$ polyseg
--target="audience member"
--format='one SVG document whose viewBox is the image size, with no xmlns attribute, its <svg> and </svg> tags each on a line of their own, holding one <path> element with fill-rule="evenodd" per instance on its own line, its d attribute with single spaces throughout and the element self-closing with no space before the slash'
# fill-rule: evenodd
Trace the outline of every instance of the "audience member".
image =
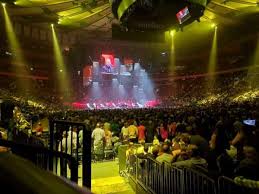
<svg viewBox="0 0 259 194">
<path fill-rule="evenodd" d="M 162 147 L 162 152 L 156 159 L 157 161 L 161 163 L 165 162 L 170 163 L 173 161 L 173 157 L 171 153 L 170 152 L 170 148 L 167 144 L 163 144 Z"/>
</svg>

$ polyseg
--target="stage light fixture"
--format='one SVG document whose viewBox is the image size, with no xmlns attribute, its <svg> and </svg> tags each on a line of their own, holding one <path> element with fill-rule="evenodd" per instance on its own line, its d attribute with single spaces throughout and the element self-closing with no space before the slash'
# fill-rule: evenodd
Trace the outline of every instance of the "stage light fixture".
<svg viewBox="0 0 259 194">
<path fill-rule="evenodd" d="M 1 3 L 4 8 L 6 5 L 6 3 Z"/>
<path fill-rule="evenodd" d="M 217 25 L 214 23 L 212 23 L 211 26 L 213 28 L 217 28 Z"/>
<path fill-rule="evenodd" d="M 175 34 L 175 30 L 171 30 L 170 33 L 170 34 L 172 38 Z"/>
<path fill-rule="evenodd" d="M 54 26 L 53 22 L 51 25 L 52 29 Z"/>
</svg>

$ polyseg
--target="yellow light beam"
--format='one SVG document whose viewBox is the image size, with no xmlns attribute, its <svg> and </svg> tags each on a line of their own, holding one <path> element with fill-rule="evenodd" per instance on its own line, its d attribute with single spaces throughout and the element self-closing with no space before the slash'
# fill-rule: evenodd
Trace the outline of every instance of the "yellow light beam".
<svg viewBox="0 0 259 194">
<path fill-rule="evenodd" d="M 15 34 L 13 26 L 7 11 L 5 4 L 2 4 L 3 6 L 5 20 L 5 24 L 6 30 L 7 35 L 10 46 L 10 49 L 12 53 L 13 58 L 15 61 L 15 65 L 24 65 L 25 63 L 25 61 L 19 44 Z"/>
<path fill-rule="evenodd" d="M 18 40 L 15 33 L 13 26 L 6 7 L 5 3 L 2 3 L 3 11 L 4 11 L 5 25 L 6 32 L 9 43 L 9 49 L 11 50 L 12 56 L 12 62 L 14 66 L 13 69 L 16 74 L 22 74 L 26 76 L 29 75 L 29 74 L 26 68 L 26 60 L 25 60 Z M 24 80 L 18 82 L 18 85 L 19 89 L 23 90 L 27 90 L 29 87 L 29 83 L 30 83 L 28 79 L 24 79 Z"/>
<path fill-rule="evenodd" d="M 54 24 L 51 24 L 52 33 L 53 41 L 54 56 L 56 65 L 56 70 L 58 81 L 59 89 L 62 94 L 67 93 L 69 93 L 70 89 L 69 79 L 67 73 L 66 67 L 63 56 L 62 57 L 62 52 L 60 47 L 58 38 L 56 32 Z"/>
<path fill-rule="evenodd" d="M 252 60 L 251 64 L 248 69 L 248 76 L 250 85 L 252 88 L 257 87 L 258 87 L 259 79 L 259 33 L 257 36 L 257 42 L 256 46 Z"/>
<path fill-rule="evenodd" d="M 176 67 L 175 60 L 176 62 L 175 56 L 176 58 L 175 51 L 175 41 L 174 43 L 175 33 L 176 33 L 175 30 L 171 30 L 169 33 L 170 35 L 170 39 L 168 40 L 171 40 L 171 44 L 170 57 L 170 68 L 169 66 L 170 73 L 174 73 L 175 71 L 175 65 Z"/>
<path fill-rule="evenodd" d="M 209 58 L 208 70 L 209 78 L 208 87 L 210 87 L 212 83 L 213 85 L 214 79 L 214 74 L 216 69 L 217 61 L 217 28 L 215 25 L 214 32 L 213 40 L 211 50 Z"/>
</svg>

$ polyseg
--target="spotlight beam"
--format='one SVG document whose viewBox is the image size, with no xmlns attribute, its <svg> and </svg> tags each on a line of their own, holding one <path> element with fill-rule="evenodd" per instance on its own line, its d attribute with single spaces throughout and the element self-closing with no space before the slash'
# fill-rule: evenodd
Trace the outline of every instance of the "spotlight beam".
<svg viewBox="0 0 259 194">
<path fill-rule="evenodd" d="M 24 74 L 25 76 L 29 75 L 28 71 L 26 68 L 26 60 L 25 60 L 18 40 L 15 33 L 11 20 L 8 13 L 7 8 L 5 3 L 2 3 L 3 11 L 4 11 L 5 27 L 10 49 L 12 53 L 12 64 L 16 67 L 13 67 L 14 72 L 17 74 Z M 29 80 L 26 79 L 18 82 L 18 86 L 21 90 L 25 90 L 29 88 L 30 83 Z"/>
<path fill-rule="evenodd" d="M 214 81 L 214 74 L 216 69 L 217 61 L 217 29 L 215 26 L 214 31 L 214 33 L 212 45 L 209 59 L 208 69 L 209 79 L 210 77 L 208 84 L 209 87 Z"/>
<path fill-rule="evenodd" d="M 251 64 L 248 69 L 248 75 L 250 86 L 252 86 L 252 88 L 254 88 L 258 87 L 259 79 L 259 75 L 258 77 L 259 73 L 259 33 L 257 37 L 257 42 L 256 46 L 252 60 Z"/>
<path fill-rule="evenodd" d="M 14 31 L 13 26 L 8 13 L 6 8 L 5 4 L 2 4 L 3 6 L 5 20 L 5 24 L 6 30 L 7 35 L 10 46 L 11 51 L 14 57 L 17 66 L 18 65 L 23 65 L 23 64 L 25 61 L 22 54 L 20 46 L 17 39 Z"/>
<path fill-rule="evenodd" d="M 64 92 L 68 92 L 70 90 L 69 79 L 68 79 L 66 67 L 60 46 L 58 38 L 56 32 L 54 24 L 51 24 L 51 26 L 53 42 L 54 55 L 56 66 L 56 70 L 58 81 L 59 89 L 62 94 L 64 94 Z"/>
<path fill-rule="evenodd" d="M 175 49 L 175 40 L 174 42 L 175 36 L 175 31 L 173 30 L 174 31 L 170 31 L 171 40 L 171 44 L 170 57 L 170 65 L 169 69 L 171 73 L 174 73 L 175 71 L 175 60 L 176 62 L 175 56 L 176 58 Z"/>
</svg>

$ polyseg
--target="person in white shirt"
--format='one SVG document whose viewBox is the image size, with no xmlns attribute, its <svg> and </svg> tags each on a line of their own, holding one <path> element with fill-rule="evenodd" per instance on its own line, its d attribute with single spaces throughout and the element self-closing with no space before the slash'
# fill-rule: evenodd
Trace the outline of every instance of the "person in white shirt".
<svg viewBox="0 0 259 194">
<path fill-rule="evenodd" d="M 71 128 L 71 126 L 69 132 L 68 131 L 68 136 L 70 139 L 72 135 L 72 137 L 73 145 L 74 143 L 76 147 L 77 143 L 77 131 L 76 133 L 77 129 L 74 125 L 74 127 Z"/>
<path fill-rule="evenodd" d="M 98 149 L 103 149 L 104 146 L 105 136 L 104 130 L 101 128 L 100 127 L 100 123 L 97 123 L 97 125 L 95 129 L 93 130 L 92 135 L 93 143 L 94 147 L 94 151 L 96 151 Z"/>
<path fill-rule="evenodd" d="M 77 143 L 77 134 L 76 132 L 77 128 L 75 127 L 70 127 L 69 131 L 63 131 L 63 138 L 59 146 L 59 151 L 61 151 L 67 153 L 67 154 L 71 154 L 71 149 L 72 151 L 76 149 Z"/>
<path fill-rule="evenodd" d="M 63 138 L 60 144 L 59 145 L 59 151 L 61 151 L 70 155 L 71 155 L 71 151 L 72 149 L 72 152 L 75 147 L 74 141 L 72 140 L 71 142 L 71 132 L 69 136 L 69 133 L 63 133 Z"/>
</svg>

